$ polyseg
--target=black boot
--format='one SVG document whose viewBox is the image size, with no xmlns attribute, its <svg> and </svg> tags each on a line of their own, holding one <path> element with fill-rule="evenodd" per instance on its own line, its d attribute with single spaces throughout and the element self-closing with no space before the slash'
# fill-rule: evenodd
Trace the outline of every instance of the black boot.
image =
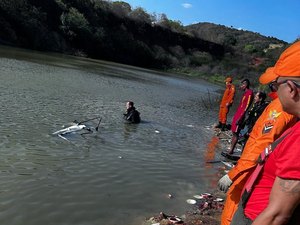
<svg viewBox="0 0 300 225">
<path fill-rule="evenodd" d="M 216 128 L 222 128 L 222 123 L 220 121 L 219 124 L 214 127 Z"/>
<path fill-rule="evenodd" d="M 226 131 L 227 129 L 227 128 L 226 124 L 222 124 L 221 127 L 221 131 Z"/>
</svg>

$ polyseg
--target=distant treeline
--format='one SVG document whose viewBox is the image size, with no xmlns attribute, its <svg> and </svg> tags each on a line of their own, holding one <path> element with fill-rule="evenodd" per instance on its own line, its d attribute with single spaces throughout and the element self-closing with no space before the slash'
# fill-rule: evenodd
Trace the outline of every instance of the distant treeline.
<svg viewBox="0 0 300 225">
<path fill-rule="evenodd" d="M 230 75 L 238 77 L 245 76 L 254 78 L 268 66 L 273 64 L 275 60 L 287 44 L 277 39 L 264 37 L 256 33 L 240 31 L 222 26 L 204 23 L 185 27 L 178 21 L 169 20 L 165 14 L 149 14 L 141 7 L 133 9 L 128 3 L 120 1 L 88 0 L 0 0 L 0 43 L 20 47 L 43 51 L 51 51 L 106 60 L 143 67 L 172 70 L 206 78 L 219 79 L 223 82 L 223 77 Z M 270 43 L 283 44 L 282 47 L 265 51 Z"/>
<path fill-rule="evenodd" d="M 91 57 L 140 66 L 154 68 L 166 68 L 178 65 L 186 66 L 187 63 L 200 63 L 200 60 L 195 59 L 200 51 L 209 54 L 212 58 L 219 59 L 223 57 L 224 51 L 222 45 L 217 44 L 197 38 L 191 35 L 184 33 L 184 28 L 179 22 L 170 20 L 164 15 L 154 16 L 147 13 L 141 8 L 137 8 L 133 10 L 129 4 L 124 2 L 113 2 L 97 0 L 0 0 L 0 24 L 1 28 L 0 39 L 1 43 L 38 50 L 47 51 L 53 51 Z"/>
</svg>

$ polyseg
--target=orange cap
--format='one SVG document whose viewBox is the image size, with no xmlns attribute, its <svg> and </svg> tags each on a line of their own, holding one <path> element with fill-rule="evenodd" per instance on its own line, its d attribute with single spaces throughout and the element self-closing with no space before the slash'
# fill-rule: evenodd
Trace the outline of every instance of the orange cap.
<svg viewBox="0 0 300 225">
<path fill-rule="evenodd" d="M 231 77 L 227 77 L 225 80 L 225 82 L 232 82 L 232 78 Z"/>
<path fill-rule="evenodd" d="M 280 57 L 277 61 L 274 67 L 271 67 L 267 69 L 265 73 L 261 75 L 259 79 L 260 83 L 265 84 L 267 84 L 275 80 L 279 77 L 300 77 L 300 41 L 298 41 L 292 45 L 283 52 Z"/>
<path fill-rule="evenodd" d="M 274 67 L 270 67 L 266 69 L 265 73 L 262 74 L 259 78 L 259 82 L 262 84 L 267 84 L 275 80 L 276 80 L 277 76 L 274 72 Z"/>
</svg>

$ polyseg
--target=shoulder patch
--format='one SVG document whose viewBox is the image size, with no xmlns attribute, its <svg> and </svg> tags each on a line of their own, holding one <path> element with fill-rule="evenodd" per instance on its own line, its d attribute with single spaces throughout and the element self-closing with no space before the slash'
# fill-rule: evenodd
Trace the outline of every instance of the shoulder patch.
<svg viewBox="0 0 300 225">
<path fill-rule="evenodd" d="M 275 110 L 271 110 L 269 113 L 268 119 L 267 120 L 264 125 L 262 133 L 265 134 L 265 133 L 269 133 L 272 129 L 273 128 L 277 118 L 281 115 L 282 112 L 278 112 Z"/>
</svg>

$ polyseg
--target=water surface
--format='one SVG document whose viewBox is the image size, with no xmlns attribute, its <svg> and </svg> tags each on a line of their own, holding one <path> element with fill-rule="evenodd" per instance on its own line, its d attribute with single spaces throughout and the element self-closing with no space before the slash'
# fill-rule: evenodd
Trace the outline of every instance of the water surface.
<svg viewBox="0 0 300 225">
<path fill-rule="evenodd" d="M 59 224 L 70 225 L 90 225 L 107 224 L 141 225 L 145 218 L 163 211 L 176 214 L 182 213 L 190 207 L 185 200 L 215 187 L 217 181 L 216 170 L 203 162 L 215 158 L 215 148 L 218 144 L 218 139 L 214 138 L 211 130 L 205 128 L 216 121 L 218 108 L 214 102 L 212 108 L 206 106 L 218 96 L 218 87 L 201 80 L 185 79 L 148 70 L 99 61 L 53 54 L 46 54 L 4 47 L 0 47 L 0 51 L 1 125 L 0 135 L 2 139 L 0 146 L 0 224 L 19 225 L 55 225 Z M 91 135 L 72 135 L 69 142 L 51 134 L 73 120 L 84 120 L 101 115 L 100 131 Z M 133 100 L 141 114 L 142 123 L 135 125 L 123 123 L 122 116 L 127 100 Z M 96 126 L 97 120 L 89 124 Z M 172 194 L 173 198 L 169 199 L 167 194 Z"/>
</svg>

